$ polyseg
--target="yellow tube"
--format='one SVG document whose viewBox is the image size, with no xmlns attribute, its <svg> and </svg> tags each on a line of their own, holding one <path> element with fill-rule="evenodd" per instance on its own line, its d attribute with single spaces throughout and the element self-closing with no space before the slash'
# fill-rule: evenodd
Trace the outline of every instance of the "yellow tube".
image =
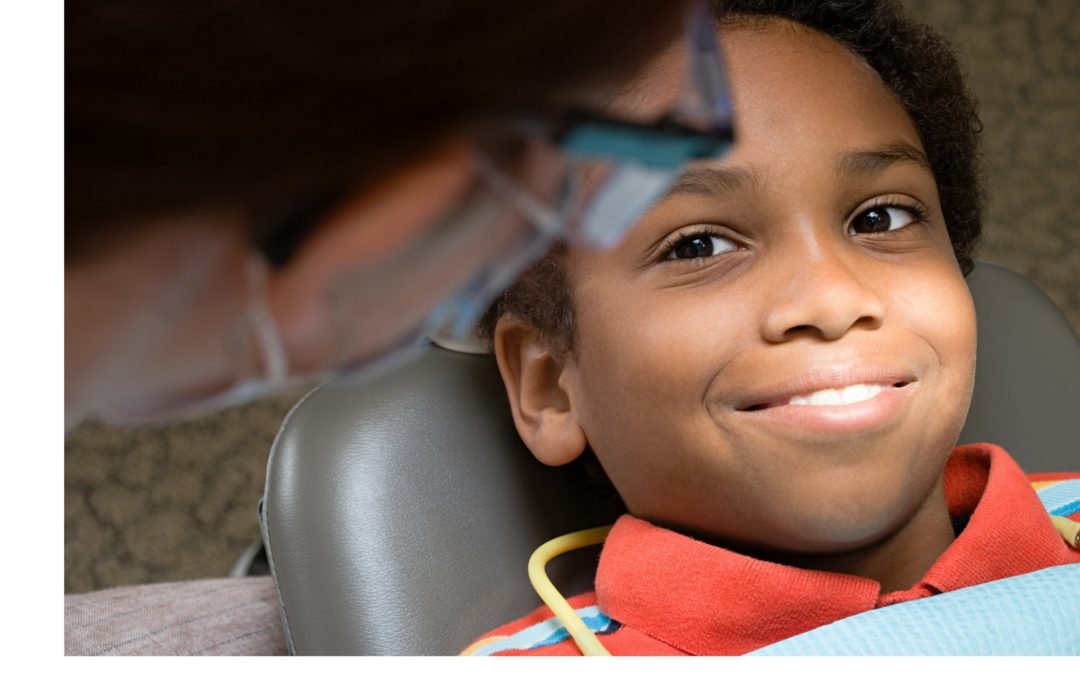
<svg viewBox="0 0 1080 675">
<path fill-rule="evenodd" d="M 547 576 L 545 568 L 548 562 L 561 554 L 587 546 L 600 544 L 605 540 L 612 526 L 606 526 L 574 532 L 555 538 L 541 545 L 531 556 L 528 563 L 528 576 L 534 588 L 544 603 L 561 621 L 584 656 L 611 656 L 592 631 L 588 628 Z"/>
<path fill-rule="evenodd" d="M 1080 549 L 1080 523 L 1061 516 L 1050 516 L 1053 522 L 1055 527 L 1059 533 L 1068 544 L 1074 548 Z"/>
</svg>

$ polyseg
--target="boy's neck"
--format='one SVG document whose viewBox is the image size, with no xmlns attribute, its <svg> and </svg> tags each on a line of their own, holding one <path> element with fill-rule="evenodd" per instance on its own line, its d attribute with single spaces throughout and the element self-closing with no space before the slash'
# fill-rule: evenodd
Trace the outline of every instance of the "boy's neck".
<svg viewBox="0 0 1080 675">
<path fill-rule="evenodd" d="M 929 569 L 954 540 L 955 536 L 945 497 L 943 477 L 937 481 L 931 492 L 910 519 L 887 539 L 853 552 L 831 555 L 778 555 L 773 561 L 802 568 L 843 573 L 876 580 L 881 583 L 881 594 L 908 589 L 920 581 Z"/>
</svg>

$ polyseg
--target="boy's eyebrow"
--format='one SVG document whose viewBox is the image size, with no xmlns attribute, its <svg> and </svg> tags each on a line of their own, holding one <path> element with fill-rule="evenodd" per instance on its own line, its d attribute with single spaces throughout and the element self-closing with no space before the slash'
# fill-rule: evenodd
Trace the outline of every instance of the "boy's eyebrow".
<svg viewBox="0 0 1080 675">
<path fill-rule="evenodd" d="M 755 187 L 759 183 L 757 174 L 751 170 L 737 167 L 690 166 L 683 170 L 674 184 L 669 190 L 668 195 L 682 194 L 715 195 L 743 190 Z"/>
<path fill-rule="evenodd" d="M 898 163 L 909 163 L 932 172 L 930 164 L 924 152 L 917 148 L 905 142 L 898 141 L 876 148 L 843 152 L 838 155 L 836 162 L 836 169 L 839 174 L 844 175 L 874 174 L 879 173 Z"/>
<path fill-rule="evenodd" d="M 684 169 L 668 192 L 668 196 L 680 194 L 690 194 L 711 196 L 756 188 L 760 183 L 758 174 L 750 169 L 739 167 L 691 166 Z M 911 144 L 901 141 L 897 141 L 875 148 L 847 151 L 839 154 L 836 163 L 836 171 L 843 175 L 873 174 L 881 172 L 898 163 L 911 163 L 932 172 L 930 164 L 924 152 Z"/>
</svg>

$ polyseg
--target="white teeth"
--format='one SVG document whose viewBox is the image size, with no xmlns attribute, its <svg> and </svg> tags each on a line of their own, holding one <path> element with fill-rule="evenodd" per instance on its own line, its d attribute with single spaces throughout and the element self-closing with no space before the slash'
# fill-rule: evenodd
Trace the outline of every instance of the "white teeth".
<svg viewBox="0 0 1080 675">
<path fill-rule="evenodd" d="M 884 386 L 871 384 L 857 384 L 841 389 L 826 389 L 814 392 L 806 396 L 794 396 L 788 401 L 788 405 L 812 405 L 816 406 L 835 405 L 847 405 L 872 399 L 888 388 Z"/>
</svg>

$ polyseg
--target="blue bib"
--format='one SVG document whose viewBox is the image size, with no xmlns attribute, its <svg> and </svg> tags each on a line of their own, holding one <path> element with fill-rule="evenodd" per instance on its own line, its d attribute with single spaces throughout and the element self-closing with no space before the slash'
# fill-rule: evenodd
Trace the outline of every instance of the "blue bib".
<svg viewBox="0 0 1080 675">
<path fill-rule="evenodd" d="M 1059 566 L 865 612 L 778 642 L 750 653 L 758 655 L 1080 655 L 1080 563 Z"/>
</svg>

